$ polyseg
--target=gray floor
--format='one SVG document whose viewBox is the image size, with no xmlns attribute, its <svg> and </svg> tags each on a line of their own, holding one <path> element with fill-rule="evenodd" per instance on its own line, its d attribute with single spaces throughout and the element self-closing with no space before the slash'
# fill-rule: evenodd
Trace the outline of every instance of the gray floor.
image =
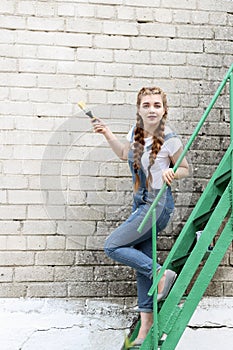
<svg viewBox="0 0 233 350">
<path fill-rule="evenodd" d="M 80 302 L 72 300 L 44 299 L 0 299 L 0 350 L 97 350 L 120 350 L 125 335 L 128 331 L 135 313 L 131 312 L 122 313 L 116 310 L 118 306 L 96 301 L 95 307 L 91 307 L 84 312 L 80 312 L 81 308 Z M 191 321 L 177 347 L 176 350 L 233 350 L 233 298 L 204 298 L 200 304 L 192 318 Z"/>
</svg>

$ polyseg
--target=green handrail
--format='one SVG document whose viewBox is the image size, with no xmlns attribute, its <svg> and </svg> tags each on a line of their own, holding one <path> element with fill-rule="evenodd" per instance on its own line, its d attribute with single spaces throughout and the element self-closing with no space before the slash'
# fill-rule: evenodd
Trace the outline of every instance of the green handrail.
<svg viewBox="0 0 233 350">
<path fill-rule="evenodd" d="M 153 318 L 153 349 L 156 350 L 158 349 L 158 317 L 157 313 L 158 309 L 157 302 L 157 286 L 166 269 L 177 246 L 182 239 L 182 234 L 178 237 L 170 253 L 159 272 L 157 276 L 156 265 L 157 260 L 156 231 L 156 206 L 160 198 L 167 187 L 164 183 L 163 185 L 145 217 L 138 229 L 140 233 L 148 219 L 152 214 L 152 236 L 153 276 L 153 283 L 148 293 L 149 297 L 153 295 L 153 305 L 154 309 Z M 230 79 L 230 128 L 231 144 L 233 141 L 233 63 L 216 92 L 209 105 L 204 113 L 195 130 L 191 136 L 182 153 L 174 166 L 174 171 L 175 173 L 201 128 L 205 121 L 209 113 L 227 82 L 228 79 Z M 232 187 L 233 189 L 233 166 L 232 168 L 232 175 L 231 179 Z M 231 216 L 233 226 L 233 210 Z M 233 162 L 233 152 L 232 154 L 232 164 Z M 232 196 L 232 204 L 233 202 L 233 194 Z"/>
<path fill-rule="evenodd" d="M 209 113 L 216 101 L 221 92 L 230 76 L 230 75 L 233 70 L 233 63 L 232 65 L 228 71 L 224 79 L 217 90 L 209 105 L 204 113 L 195 130 L 191 136 L 183 151 L 173 168 L 173 169 L 175 173 L 177 169 L 187 153 L 194 140 L 199 132 L 207 117 Z M 164 183 L 156 198 L 152 204 L 150 208 L 142 222 L 138 228 L 138 232 L 140 232 L 141 233 L 143 228 L 145 224 L 148 220 L 153 210 L 158 203 L 158 202 L 161 197 L 161 196 L 167 187 L 165 183 Z"/>
<path fill-rule="evenodd" d="M 218 88 L 210 103 L 199 122 L 196 128 L 191 136 L 182 153 L 173 168 L 175 173 L 187 153 L 193 142 L 200 130 L 212 108 L 224 87 L 230 78 L 230 111 L 231 133 L 231 142 L 233 142 L 233 94 L 232 90 L 233 86 L 233 80 L 232 76 L 233 68 L 233 64 L 232 64 L 225 76 L 222 82 Z M 141 233 L 143 228 L 155 209 L 162 195 L 167 187 L 168 186 L 164 183 L 158 194 L 147 213 L 142 222 L 138 228 L 138 232 Z M 164 263 L 162 268 L 157 276 L 157 278 L 153 279 L 153 284 L 149 290 L 148 295 L 152 296 L 154 293 L 158 284 L 166 269 L 170 262 L 169 256 L 172 256 L 175 247 L 174 245 L 168 257 Z M 153 241 L 156 245 L 156 237 L 154 237 Z M 155 229 L 152 236 L 156 235 Z M 178 237 L 177 244 L 180 238 L 182 237 Z M 155 252 L 155 246 L 154 249 Z M 153 258 L 154 261 L 154 255 Z"/>
</svg>

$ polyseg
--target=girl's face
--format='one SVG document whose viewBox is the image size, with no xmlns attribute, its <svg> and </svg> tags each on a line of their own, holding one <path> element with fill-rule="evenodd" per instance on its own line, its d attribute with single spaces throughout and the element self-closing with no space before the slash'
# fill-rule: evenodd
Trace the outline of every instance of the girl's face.
<svg viewBox="0 0 233 350">
<path fill-rule="evenodd" d="M 138 108 L 139 115 L 140 115 L 142 119 L 144 124 L 145 130 L 149 131 L 151 130 L 155 130 L 158 126 L 165 112 L 161 95 L 159 94 L 150 94 L 152 95 L 148 95 L 142 96 L 140 104 Z"/>
</svg>

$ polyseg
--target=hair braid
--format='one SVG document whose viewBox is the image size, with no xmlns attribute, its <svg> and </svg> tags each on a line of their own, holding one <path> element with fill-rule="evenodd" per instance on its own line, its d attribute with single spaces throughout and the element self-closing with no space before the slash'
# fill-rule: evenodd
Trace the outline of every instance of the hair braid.
<svg viewBox="0 0 233 350">
<path fill-rule="evenodd" d="M 133 154 L 134 152 L 134 164 L 133 164 L 135 175 L 136 180 L 135 178 L 134 190 L 137 191 L 140 185 L 140 179 L 138 173 L 138 171 L 141 167 L 141 157 L 143 153 L 144 149 L 145 142 L 144 137 L 144 132 L 142 119 L 138 113 L 137 112 L 137 116 L 136 125 L 134 139 L 134 149 Z"/>
<path fill-rule="evenodd" d="M 151 167 L 152 167 L 154 163 L 158 153 L 161 149 L 162 146 L 164 142 L 164 136 L 165 122 L 165 118 L 162 118 L 159 125 L 157 132 L 153 137 L 152 141 L 152 145 L 151 152 L 149 158 L 148 174 L 147 181 L 147 187 L 149 187 L 152 182 L 152 180 Z"/>
</svg>

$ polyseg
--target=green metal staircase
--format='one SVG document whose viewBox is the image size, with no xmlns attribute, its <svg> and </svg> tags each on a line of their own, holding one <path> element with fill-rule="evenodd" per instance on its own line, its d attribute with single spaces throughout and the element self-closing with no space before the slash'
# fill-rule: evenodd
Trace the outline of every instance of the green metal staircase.
<svg viewBox="0 0 233 350">
<path fill-rule="evenodd" d="M 136 349 L 145 350 L 174 350 L 200 301 L 226 252 L 233 239 L 233 213 L 232 209 L 233 195 L 233 77 L 233 64 L 218 89 L 206 111 L 202 117 L 196 129 L 184 149 L 184 151 L 173 168 L 175 172 L 189 149 L 217 99 L 229 79 L 230 83 L 230 130 L 231 142 L 229 147 L 182 230 L 161 269 L 159 274 L 156 276 L 156 263 L 157 259 L 156 248 L 155 208 L 166 186 L 162 188 L 138 230 L 140 232 L 151 214 L 154 223 L 152 232 L 153 238 L 153 262 L 154 266 L 153 283 L 148 295 L 153 295 L 154 303 L 154 322 L 151 329 L 142 345 L 138 347 L 131 347 L 132 350 Z M 159 281 L 167 268 L 177 271 L 178 277 L 165 301 L 157 303 L 157 286 Z M 139 321 L 130 339 L 132 341 L 136 338 L 140 325 Z M 197 241 L 196 231 L 203 231 L 200 237 Z"/>
</svg>

